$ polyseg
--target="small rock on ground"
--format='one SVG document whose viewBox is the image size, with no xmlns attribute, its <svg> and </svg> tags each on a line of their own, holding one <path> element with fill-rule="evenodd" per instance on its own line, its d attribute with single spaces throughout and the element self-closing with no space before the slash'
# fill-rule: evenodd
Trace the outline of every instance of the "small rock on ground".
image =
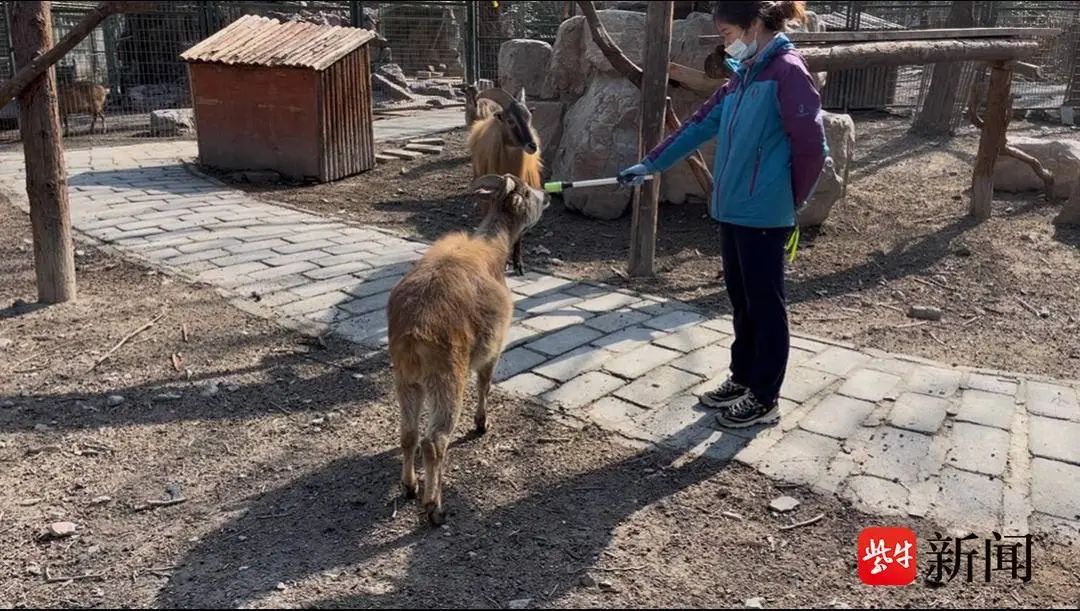
<svg viewBox="0 0 1080 611">
<path fill-rule="evenodd" d="M 518 599 L 509 601 L 508 606 L 511 609 L 526 609 L 530 606 L 532 602 L 532 598 L 525 598 L 523 599 Z"/>
<path fill-rule="evenodd" d="M 75 534 L 77 527 L 75 523 L 71 522 L 54 522 L 48 528 L 47 535 L 52 538 L 63 538 Z"/>
<path fill-rule="evenodd" d="M 755 597 L 746 600 L 744 604 L 745 608 L 755 608 L 759 609 L 764 608 L 764 599 L 760 597 Z"/>
<path fill-rule="evenodd" d="M 106 402 L 107 406 L 112 407 L 118 406 L 124 402 L 125 398 L 120 395 L 108 395 Z"/>
<path fill-rule="evenodd" d="M 912 305 L 908 312 L 908 316 L 912 318 L 935 321 L 941 320 L 943 314 L 941 309 L 931 306 L 926 306 Z"/>
<path fill-rule="evenodd" d="M 790 496 L 785 495 L 774 499 L 770 503 L 769 507 L 774 511 L 783 513 L 791 511 L 800 505 L 800 501 Z"/>
</svg>

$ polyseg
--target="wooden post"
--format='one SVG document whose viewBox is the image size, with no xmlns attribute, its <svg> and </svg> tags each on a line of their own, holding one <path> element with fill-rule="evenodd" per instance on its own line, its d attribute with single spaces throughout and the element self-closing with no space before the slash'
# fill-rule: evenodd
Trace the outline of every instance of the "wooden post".
<svg viewBox="0 0 1080 611">
<path fill-rule="evenodd" d="M 999 154 L 1006 144 L 1006 132 L 1009 116 L 1012 74 L 1004 62 L 999 61 L 992 64 L 987 100 L 987 108 L 974 169 L 970 214 L 981 221 L 990 217 L 993 194 L 993 173 L 995 164 Z"/>
<path fill-rule="evenodd" d="M 76 295 L 75 271 L 64 157 L 61 142 L 55 76 L 53 70 L 46 70 L 22 89 L 19 95 L 21 137 L 24 145 L 27 189 L 32 227 L 35 267 L 39 302 L 58 303 L 74 299 Z M 20 68 L 29 65 L 53 46 L 51 3 L 43 0 L 11 3 L 15 60 Z"/>
<path fill-rule="evenodd" d="M 647 10 L 641 104 L 640 157 L 659 144 L 663 137 L 667 102 L 668 67 L 674 5 L 672 1 L 650 2 Z M 659 177 L 642 185 L 640 196 L 635 199 L 631 237 L 629 274 L 637 277 L 654 275 L 655 246 L 660 188 L 660 181 Z"/>
</svg>

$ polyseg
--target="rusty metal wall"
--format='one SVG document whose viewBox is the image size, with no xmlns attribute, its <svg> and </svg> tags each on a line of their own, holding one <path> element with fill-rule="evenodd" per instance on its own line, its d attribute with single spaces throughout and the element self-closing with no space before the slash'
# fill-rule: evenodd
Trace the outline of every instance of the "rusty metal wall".
<svg viewBox="0 0 1080 611">
<path fill-rule="evenodd" d="M 319 160 L 321 156 L 318 103 L 319 73 L 307 69 L 293 68 L 268 68 L 191 63 L 190 70 L 198 132 L 200 161 L 210 166 L 228 170 L 269 169 L 295 179 L 316 178 L 320 175 Z"/>
<path fill-rule="evenodd" d="M 358 49 L 319 74 L 319 130 L 320 138 L 319 179 L 324 182 L 340 179 L 375 167 L 373 131 L 373 121 L 370 82 L 369 45 Z"/>
</svg>

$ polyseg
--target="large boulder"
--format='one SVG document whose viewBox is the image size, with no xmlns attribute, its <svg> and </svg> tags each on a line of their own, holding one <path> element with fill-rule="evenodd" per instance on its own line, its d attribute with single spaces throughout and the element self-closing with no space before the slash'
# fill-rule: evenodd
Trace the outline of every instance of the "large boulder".
<svg viewBox="0 0 1080 611">
<path fill-rule="evenodd" d="M 1055 177 L 1055 197 L 1062 198 L 1069 197 L 1080 177 L 1080 141 L 1072 140 L 1055 140 L 1047 138 L 1010 137 L 1009 144 L 1039 160 Z M 999 156 L 995 165 L 993 178 L 995 190 L 1017 192 L 1044 189 L 1044 184 L 1029 165 L 1011 157 Z"/>
<path fill-rule="evenodd" d="M 1053 219 L 1053 223 L 1057 225 L 1075 225 L 1080 226 L 1080 180 L 1074 186 L 1070 196 L 1066 202 L 1061 212 Z"/>
<path fill-rule="evenodd" d="M 559 180 L 588 179 L 613 176 L 630 161 L 638 157 L 638 125 L 640 110 L 640 95 L 636 88 L 622 76 L 599 74 L 592 79 L 583 95 L 567 110 L 563 124 L 563 132 L 552 169 L 552 175 Z M 620 217 L 625 211 L 630 200 L 631 190 L 620 186 L 568 190 L 563 195 L 563 201 L 568 208 L 595 218 L 612 219 Z"/>
<path fill-rule="evenodd" d="M 848 166 L 852 159 L 855 142 L 855 125 L 850 115 L 823 112 L 823 119 L 830 156 L 820 176 L 814 192 L 807 203 L 799 212 L 798 219 L 800 227 L 811 227 L 823 224 L 828 217 L 833 205 L 844 195 Z"/>
<path fill-rule="evenodd" d="M 150 113 L 150 131 L 152 135 L 177 135 L 195 130 L 195 119 L 193 109 L 189 108 L 179 108 L 177 109 L 167 109 L 155 110 Z"/>
<path fill-rule="evenodd" d="M 498 62 L 498 79 L 500 87 L 515 94 L 524 86 L 527 97 L 541 97 L 549 63 L 552 56 L 552 46 L 546 42 L 524 39 L 515 39 L 503 43 L 499 49 Z"/>
<path fill-rule="evenodd" d="M 389 63 L 382 64 L 374 68 L 373 72 L 379 74 L 391 82 L 403 88 L 407 89 L 410 85 L 401 67 L 398 64 Z"/>
<path fill-rule="evenodd" d="M 583 58 L 585 37 L 589 36 L 587 25 L 582 16 L 576 16 L 562 22 L 559 27 L 541 94 L 542 99 L 566 98 L 571 99 L 578 97 L 584 92 L 589 74 Z"/>
<path fill-rule="evenodd" d="M 560 101 L 534 101 L 527 103 L 532 114 L 532 125 L 536 130 L 540 140 L 541 150 L 541 155 L 544 165 L 544 177 L 549 178 L 552 174 L 552 164 L 560 147 L 563 130 L 563 119 L 566 106 Z"/>
</svg>

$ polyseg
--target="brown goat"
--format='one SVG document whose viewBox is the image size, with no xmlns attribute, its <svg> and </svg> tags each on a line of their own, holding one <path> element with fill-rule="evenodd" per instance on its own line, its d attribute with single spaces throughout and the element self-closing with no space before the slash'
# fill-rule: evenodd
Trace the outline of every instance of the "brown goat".
<svg viewBox="0 0 1080 611">
<path fill-rule="evenodd" d="M 517 177 L 530 187 L 541 188 L 543 166 L 540 154 L 540 137 L 531 123 L 532 116 L 526 105 L 524 87 L 516 100 L 500 88 L 487 89 L 475 97 L 474 108 L 475 120 L 471 127 L 467 142 L 471 157 L 474 178 L 488 174 L 510 174 Z M 524 275 L 523 243 L 519 240 L 512 245 L 512 263 L 517 275 Z M 470 93 L 466 90 L 467 101 Z"/>
<path fill-rule="evenodd" d="M 104 86 L 88 81 L 77 81 L 70 83 L 58 84 L 58 101 L 60 116 L 64 126 L 64 135 L 68 136 L 68 115 L 76 113 L 87 113 L 91 115 L 90 133 L 92 134 L 98 117 L 101 117 L 103 134 L 106 129 L 104 109 L 108 91 Z"/>
<path fill-rule="evenodd" d="M 487 431 L 487 396 L 512 318 L 513 300 L 503 272 L 510 245 L 538 221 L 551 200 L 545 192 L 529 187 L 515 176 L 484 175 L 475 181 L 469 190 L 480 195 L 484 219 L 473 236 L 457 231 L 438 240 L 391 291 L 387 308 L 389 348 L 401 416 L 400 433 L 403 453 L 402 486 L 406 497 L 414 498 L 418 491 L 415 456 L 419 444 L 426 470 L 422 502 L 430 522 L 437 526 L 445 520 L 441 494 L 449 440 L 461 412 L 468 375 L 476 370 L 479 398 L 474 420 L 477 433 Z M 419 440 L 419 420 L 425 404 L 429 406 L 427 434 Z"/>
</svg>

